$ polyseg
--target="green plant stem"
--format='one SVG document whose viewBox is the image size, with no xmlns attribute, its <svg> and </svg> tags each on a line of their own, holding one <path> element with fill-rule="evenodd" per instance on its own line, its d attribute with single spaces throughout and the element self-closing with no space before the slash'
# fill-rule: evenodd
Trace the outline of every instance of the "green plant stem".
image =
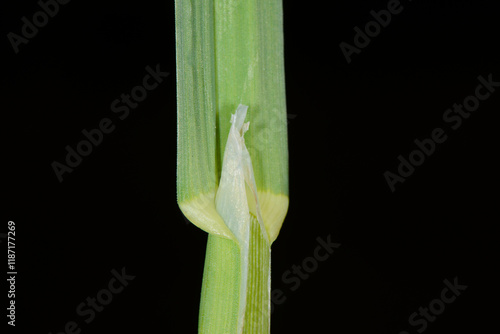
<svg viewBox="0 0 500 334">
<path fill-rule="evenodd" d="M 212 333 L 253 333 L 264 334 L 270 332 L 270 246 L 262 234 L 262 231 L 256 219 L 252 219 L 250 229 L 250 241 L 247 261 L 242 261 L 239 245 L 234 241 L 211 234 L 208 239 L 200 306 L 199 325 L 199 333 L 207 334 Z M 244 317 L 242 322 L 239 312 L 241 299 L 241 284 L 245 284 L 243 280 L 246 280 L 246 301 Z M 248 277 L 241 277 L 242 265 L 248 265 Z"/>
<path fill-rule="evenodd" d="M 270 244 L 276 239 L 288 207 L 288 158 L 285 96 L 282 0 L 175 0 L 176 17 L 178 125 L 177 197 L 180 208 L 190 221 L 209 233 L 200 306 L 199 332 L 210 334 L 270 333 Z M 231 125 L 229 121 L 239 104 L 248 105 L 249 111 L 246 120 L 251 124 L 245 140 L 252 162 L 262 219 L 260 225 L 254 218 L 248 223 L 230 228 L 228 222 L 232 217 L 222 218 L 215 206 L 215 197 L 219 188 L 226 142 Z M 249 228 L 240 234 L 234 232 L 240 228 Z"/>
<path fill-rule="evenodd" d="M 203 277 L 198 328 L 200 333 L 206 334 L 213 333 L 237 333 L 238 324 L 240 279 L 240 252 L 238 244 L 235 241 L 218 236 L 214 234 L 209 234 L 208 238 Z"/>
</svg>

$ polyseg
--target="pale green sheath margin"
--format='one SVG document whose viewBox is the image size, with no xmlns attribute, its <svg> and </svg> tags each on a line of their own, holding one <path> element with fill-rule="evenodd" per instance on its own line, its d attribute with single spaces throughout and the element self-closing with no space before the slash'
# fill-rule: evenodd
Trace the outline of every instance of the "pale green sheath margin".
<svg viewBox="0 0 500 334">
<path fill-rule="evenodd" d="M 179 206 L 186 217 L 194 224 L 209 233 L 200 306 L 199 333 L 270 333 L 270 246 L 277 237 L 288 208 L 288 159 L 283 49 L 283 16 L 281 0 L 176 0 L 177 101 L 178 105 L 177 195 Z"/>
</svg>

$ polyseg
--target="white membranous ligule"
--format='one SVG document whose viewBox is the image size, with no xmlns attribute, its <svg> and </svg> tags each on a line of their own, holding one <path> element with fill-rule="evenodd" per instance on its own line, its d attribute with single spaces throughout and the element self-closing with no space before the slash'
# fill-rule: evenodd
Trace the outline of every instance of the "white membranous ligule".
<svg viewBox="0 0 500 334">
<path fill-rule="evenodd" d="M 231 118 L 232 125 L 229 134 L 225 149 L 219 185 L 216 196 L 216 209 L 228 227 L 239 240 L 245 234 L 248 227 L 251 213 L 257 218 L 264 234 L 267 235 L 264 227 L 257 193 L 257 189 L 250 155 L 244 141 L 244 134 L 249 128 L 249 123 L 244 123 L 248 107 L 240 104 Z"/>
<path fill-rule="evenodd" d="M 241 262 L 240 309 L 238 322 L 239 326 L 243 326 L 244 321 L 243 317 L 245 313 L 248 270 L 248 261 L 250 241 L 250 231 L 251 215 L 257 218 L 261 232 L 269 245 L 269 240 L 262 220 L 251 158 L 244 140 L 244 134 L 249 128 L 249 123 L 244 123 L 248 107 L 240 104 L 231 118 L 231 126 L 225 149 L 221 173 L 221 177 L 215 200 L 216 209 L 226 225 L 233 234 L 239 245 Z"/>
</svg>

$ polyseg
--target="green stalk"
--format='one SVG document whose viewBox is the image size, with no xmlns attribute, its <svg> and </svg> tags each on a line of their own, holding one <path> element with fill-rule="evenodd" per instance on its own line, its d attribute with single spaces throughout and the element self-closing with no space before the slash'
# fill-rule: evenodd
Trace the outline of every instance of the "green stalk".
<svg viewBox="0 0 500 334">
<path fill-rule="evenodd" d="M 277 237 L 288 208 L 288 159 L 283 51 L 282 10 L 281 0 L 176 0 L 176 26 L 178 125 L 177 194 L 179 206 L 184 214 L 191 222 L 209 233 L 200 306 L 199 333 L 270 333 L 270 246 Z M 250 122 L 250 126 L 242 125 L 244 121 Z M 233 112 L 236 117 L 230 122 Z"/>
<path fill-rule="evenodd" d="M 199 333 L 237 333 L 238 326 L 240 278 L 240 251 L 237 243 L 231 240 L 213 234 L 209 234 L 208 239 L 203 278 L 203 285 L 201 295 L 199 322 Z"/>
<path fill-rule="evenodd" d="M 200 306 L 199 327 L 199 333 L 238 333 L 238 321 L 241 277 L 239 276 L 241 271 L 240 264 L 240 252 L 237 242 L 209 233 L 203 278 L 203 283 Z M 263 237 L 258 223 L 253 219 L 251 226 L 251 237 L 249 257 L 250 261 L 249 266 L 246 297 L 246 308 L 243 326 L 243 333 L 269 333 L 270 329 L 270 247 Z"/>
</svg>

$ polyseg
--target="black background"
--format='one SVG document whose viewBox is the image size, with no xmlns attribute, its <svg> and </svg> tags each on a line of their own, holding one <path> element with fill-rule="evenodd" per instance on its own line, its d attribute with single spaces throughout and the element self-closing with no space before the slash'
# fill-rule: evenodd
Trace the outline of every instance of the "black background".
<svg viewBox="0 0 500 334">
<path fill-rule="evenodd" d="M 281 232 L 272 249 L 272 288 L 282 290 L 286 298 L 272 313 L 272 332 L 395 333 L 406 330 L 413 334 L 420 327 L 410 327 L 408 316 L 441 295 L 445 279 L 469 286 L 424 332 L 429 333 L 454 333 L 460 330 L 481 334 L 496 325 L 498 313 L 497 265 L 497 141 L 498 123 L 493 120 L 500 107 L 500 91 L 493 94 L 454 132 L 442 119 L 444 111 L 474 92 L 479 74 L 500 81 L 498 12 L 493 1 L 402 1 L 403 9 L 348 65 L 338 45 L 343 41 L 353 45 L 354 26 L 362 27 L 372 19 L 369 11 L 385 9 L 388 1 L 339 1 L 331 2 L 284 1 L 286 82 L 289 119 L 290 208 Z M 4 178 L 1 232 L 7 232 L 7 221 L 14 220 L 17 228 L 17 330 L 21 333 L 60 333 L 69 320 L 78 322 L 83 333 L 195 333 L 207 234 L 185 221 L 175 201 L 176 108 L 174 9 L 173 1 L 71 1 L 15 55 L 7 37 L 8 32 L 20 33 L 23 15 L 30 18 L 40 9 L 35 0 L 3 3 L 0 14 L 2 67 L 1 96 Z M 59 184 L 50 163 L 64 160 L 66 144 L 74 147 L 83 138 L 81 130 L 95 128 L 105 116 L 112 119 L 117 128 Z M 413 140 L 428 138 L 435 127 L 445 128 L 448 139 L 392 193 L 384 178 L 384 171 L 397 172 L 399 154 L 407 157 L 416 147 Z M 142 82 L 146 66 L 157 66 L 171 74 L 122 122 L 110 109 L 111 102 Z M 123 269 L 136 278 L 88 325 L 76 313 L 76 306 L 108 285 L 112 269 Z M 318 238 L 329 236 L 342 246 L 294 291 L 282 279 L 283 273 L 313 254 Z M 3 285 L 1 309 L 5 312 L 7 287 Z"/>
</svg>

